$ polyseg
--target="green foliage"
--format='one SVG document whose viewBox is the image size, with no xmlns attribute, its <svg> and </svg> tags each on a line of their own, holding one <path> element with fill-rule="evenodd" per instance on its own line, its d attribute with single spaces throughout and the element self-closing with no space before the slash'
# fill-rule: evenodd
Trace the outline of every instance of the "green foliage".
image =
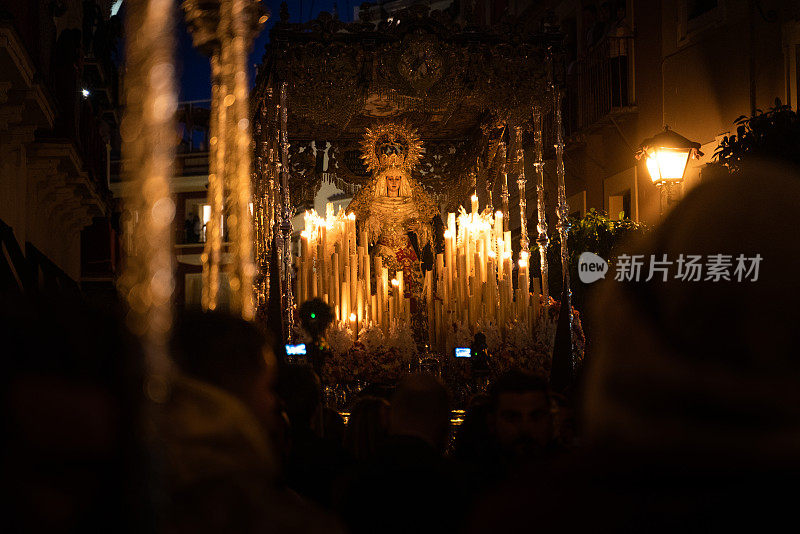
<svg viewBox="0 0 800 534">
<path fill-rule="evenodd" d="M 584 252 L 593 252 L 609 262 L 609 275 L 613 277 L 615 257 L 620 253 L 620 244 L 625 242 L 627 238 L 646 233 L 650 229 L 646 225 L 633 221 L 629 218 L 611 219 L 603 212 L 591 209 L 581 218 L 570 218 L 570 230 L 568 236 L 570 275 L 570 286 L 573 298 L 573 306 L 580 311 L 584 311 L 588 292 L 592 286 L 584 285 L 578 278 L 577 264 L 580 254 Z M 557 232 L 553 237 L 548 248 L 549 281 L 550 295 L 559 300 L 561 291 L 561 280 L 560 239 Z"/>
<path fill-rule="evenodd" d="M 765 159 L 787 161 L 795 165 L 800 165 L 800 116 L 787 105 L 783 105 L 779 99 L 775 99 L 775 106 L 766 112 L 759 109 L 752 117 L 742 115 L 734 121 L 738 133 L 723 138 L 714 155 L 715 162 L 724 166 L 735 173 L 742 164 L 752 159 Z"/>
<path fill-rule="evenodd" d="M 646 230 L 646 226 L 641 223 L 634 222 L 629 218 L 624 218 L 622 212 L 620 220 L 612 220 L 602 212 L 591 209 L 580 219 L 572 218 L 568 242 L 569 247 L 573 252 L 571 258 L 577 266 L 577 259 L 580 253 L 587 251 L 596 253 L 605 259 L 611 258 L 613 247 L 629 235 L 640 233 Z"/>
</svg>

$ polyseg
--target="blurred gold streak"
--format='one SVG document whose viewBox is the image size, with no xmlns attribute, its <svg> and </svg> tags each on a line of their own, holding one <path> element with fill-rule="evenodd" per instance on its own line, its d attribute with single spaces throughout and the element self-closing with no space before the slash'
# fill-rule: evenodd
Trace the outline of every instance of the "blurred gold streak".
<svg viewBox="0 0 800 534">
<path fill-rule="evenodd" d="M 222 79 L 222 70 L 219 53 L 215 51 L 210 58 L 212 73 L 212 103 L 210 129 L 210 137 L 217 140 L 210 148 L 209 155 L 209 171 L 208 202 L 210 206 L 210 216 L 206 229 L 206 235 L 205 254 L 203 260 L 203 276 L 202 307 L 207 310 L 215 310 L 218 303 L 219 279 L 219 267 L 221 259 L 222 233 L 221 225 L 223 209 L 226 147 L 226 131 L 225 126 L 227 111 L 226 107 L 217 105 L 227 92 L 227 88 Z"/>
<path fill-rule="evenodd" d="M 222 28 L 228 27 L 228 31 L 223 33 L 224 37 L 222 47 L 230 56 L 227 66 L 235 99 L 231 107 L 232 112 L 228 121 L 228 137 L 235 142 L 229 168 L 230 175 L 230 211 L 231 217 L 230 230 L 232 235 L 231 248 L 232 259 L 229 265 L 231 288 L 231 309 L 249 320 L 253 318 L 253 277 L 252 226 L 249 204 L 251 200 L 251 140 L 250 129 L 247 123 L 249 112 L 247 72 L 246 74 L 247 51 L 244 36 L 247 32 L 245 7 L 249 0 L 224 0 L 222 6 Z M 245 127 L 239 127 L 243 120 Z"/>
<path fill-rule="evenodd" d="M 148 370 L 147 393 L 154 400 L 164 400 L 171 363 L 166 349 L 172 318 L 172 295 L 174 288 L 172 249 L 172 224 L 174 217 L 174 204 L 171 197 L 170 182 L 173 170 L 175 134 L 174 114 L 176 99 L 173 76 L 173 29 L 172 12 L 169 0 L 130 0 L 127 4 L 127 35 L 137 37 L 127 40 L 127 62 L 124 124 L 126 131 L 122 147 L 125 163 L 123 175 L 127 185 L 124 206 L 126 226 L 125 263 L 118 288 L 128 305 L 127 324 L 142 340 Z"/>
<path fill-rule="evenodd" d="M 203 256 L 203 291 L 202 304 L 204 309 L 212 310 L 218 307 L 222 236 L 221 219 L 224 210 L 227 217 L 226 225 L 230 243 L 230 261 L 227 265 L 231 293 L 229 310 L 249 320 L 253 318 L 253 279 L 254 273 L 251 211 L 251 139 L 249 115 L 247 71 L 247 52 L 258 28 L 256 21 L 261 13 L 259 2 L 252 0 L 223 0 L 218 4 L 199 3 L 194 0 L 184 0 L 183 5 L 192 29 L 196 45 L 211 55 L 212 79 L 212 91 L 208 201 L 211 207 L 211 213 L 207 228 L 205 250 Z"/>
</svg>

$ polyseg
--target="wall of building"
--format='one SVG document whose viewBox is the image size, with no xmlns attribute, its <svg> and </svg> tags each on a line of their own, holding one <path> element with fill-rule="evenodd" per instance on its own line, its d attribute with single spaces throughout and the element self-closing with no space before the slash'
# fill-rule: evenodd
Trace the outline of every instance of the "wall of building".
<svg viewBox="0 0 800 534">
<path fill-rule="evenodd" d="M 101 160 L 107 152 L 94 150 L 102 141 L 99 117 L 100 109 L 80 96 L 80 43 L 73 41 L 56 46 L 59 37 L 57 23 L 64 17 L 82 8 L 82 2 L 64 2 L 65 13 L 54 13 L 51 3 L 39 1 L 16 3 L 8 12 L 9 17 L 0 21 L 0 163 L 0 219 L 10 227 L 21 250 L 34 249 L 74 282 L 81 279 L 81 231 L 96 217 L 103 217 L 107 208 L 107 187 L 105 173 L 96 172 L 97 168 L 106 169 Z M 64 18 L 62 23 L 74 25 L 72 19 Z M 58 58 L 71 60 L 58 63 Z"/>
<path fill-rule="evenodd" d="M 777 0 L 756 2 L 745 0 L 717 0 L 717 6 L 689 21 L 688 13 L 696 3 L 688 0 L 628 0 L 626 4 L 627 22 L 634 35 L 631 63 L 632 89 L 636 98 L 629 109 L 611 114 L 590 127 L 584 127 L 570 135 L 565 159 L 567 194 L 580 199 L 585 191 L 586 208 L 609 209 L 609 198 L 618 184 L 635 182 L 639 220 L 653 223 L 660 218 L 659 191 L 651 182 L 643 163 L 634 160 L 634 153 L 641 141 L 661 131 L 665 125 L 701 145 L 705 156 L 699 161 L 690 163 L 684 186 L 685 191 L 699 183 L 701 167 L 709 161 L 722 137 L 734 131 L 733 121 L 740 115 L 750 114 L 754 108 L 769 109 L 777 96 L 785 102 L 792 85 L 790 77 L 795 63 L 787 54 L 794 50 L 786 34 L 796 28 L 798 9 L 790 0 Z M 599 9 L 601 3 L 572 0 L 549 6 L 565 20 L 577 12 L 578 61 L 586 57 L 586 5 L 593 4 Z M 555 189 L 549 197 L 554 209 Z"/>
</svg>

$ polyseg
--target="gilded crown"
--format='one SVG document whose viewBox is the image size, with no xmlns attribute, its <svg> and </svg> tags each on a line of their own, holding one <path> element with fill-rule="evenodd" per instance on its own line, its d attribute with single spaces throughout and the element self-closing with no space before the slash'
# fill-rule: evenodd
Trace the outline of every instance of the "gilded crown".
<svg viewBox="0 0 800 534">
<path fill-rule="evenodd" d="M 362 145 L 362 158 L 369 171 L 375 173 L 390 167 L 398 167 L 409 172 L 419 163 L 422 150 L 422 144 L 416 132 L 405 123 L 384 123 L 367 129 Z"/>
</svg>

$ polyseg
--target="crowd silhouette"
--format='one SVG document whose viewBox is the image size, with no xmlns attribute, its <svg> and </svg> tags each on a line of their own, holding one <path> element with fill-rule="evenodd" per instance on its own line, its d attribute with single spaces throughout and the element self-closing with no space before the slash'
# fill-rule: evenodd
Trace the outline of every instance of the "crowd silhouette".
<svg viewBox="0 0 800 534">
<path fill-rule="evenodd" d="M 354 401 L 347 421 L 323 402 L 323 388 L 313 366 L 285 362 L 265 328 L 221 313 L 184 312 L 176 318 L 169 350 L 176 367 L 166 400 L 157 403 L 146 398 L 142 352 L 120 317 L 76 302 L 32 301 L 4 305 L 0 333 L 3 350 L 1 453 L 5 494 L 0 522 L 2 532 L 354 532 L 410 532 L 657 531 L 774 528 L 793 517 L 800 463 L 800 318 L 796 208 L 800 203 L 800 179 L 789 170 L 760 168 L 699 185 L 634 249 L 643 255 L 716 254 L 759 254 L 763 258 L 758 281 L 605 281 L 591 313 L 596 326 L 581 381 L 564 396 L 551 391 L 547 378 L 515 369 L 493 378 L 487 390 L 471 397 L 462 424 L 453 429 L 451 395 L 438 377 L 423 373 L 409 374 L 391 389 L 368 391 Z"/>
</svg>

